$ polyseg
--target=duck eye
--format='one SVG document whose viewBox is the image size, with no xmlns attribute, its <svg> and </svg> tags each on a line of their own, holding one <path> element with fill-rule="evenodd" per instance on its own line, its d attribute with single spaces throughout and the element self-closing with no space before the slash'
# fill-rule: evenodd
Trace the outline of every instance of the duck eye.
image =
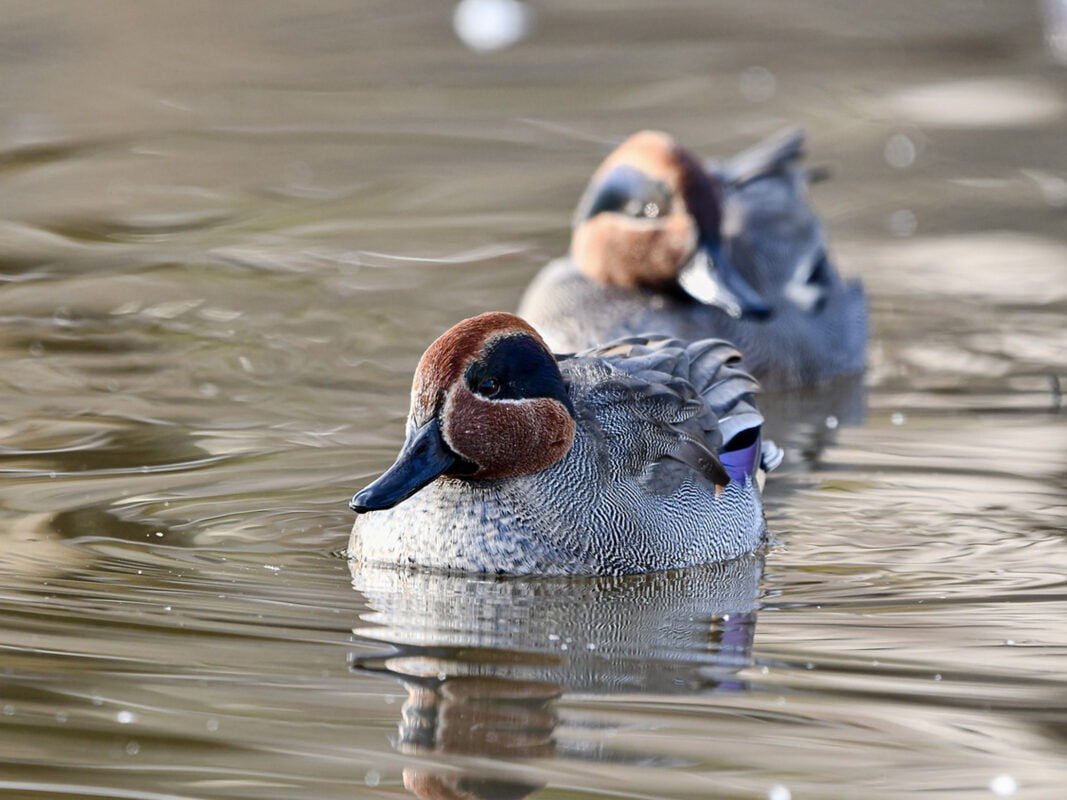
<svg viewBox="0 0 1067 800">
<path fill-rule="evenodd" d="M 639 198 L 631 198 L 623 208 L 623 212 L 628 215 L 637 218 L 642 218 L 655 219 L 661 215 L 661 206 L 659 202 L 653 200 L 643 201 Z"/>
<path fill-rule="evenodd" d="M 500 392 L 501 384 L 497 378 L 490 377 L 480 382 L 477 389 L 479 394 L 486 397 L 491 398 L 495 396 Z"/>
</svg>

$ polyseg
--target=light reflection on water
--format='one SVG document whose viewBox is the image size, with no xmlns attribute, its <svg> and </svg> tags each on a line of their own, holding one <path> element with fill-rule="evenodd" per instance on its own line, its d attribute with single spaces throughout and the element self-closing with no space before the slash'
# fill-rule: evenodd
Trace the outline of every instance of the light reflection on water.
<svg viewBox="0 0 1067 800">
<path fill-rule="evenodd" d="M 1038 8 L 811 3 L 537 6 L 530 38 L 498 53 L 470 53 L 450 35 L 451 9 L 387 4 L 221 7 L 199 12 L 14 4 L 0 39 L 7 80 L 0 89 L 0 539 L 0 785 L 9 796 L 232 797 L 492 796 L 744 797 L 901 798 L 935 790 L 956 797 L 1058 798 L 1066 775 L 1063 612 L 1067 429 L 1061 411 L 1067 360 L 1063 68 L 1044 50 Z M 768 484 L 768 516 L 777 544 L 762 558 L 679 573 L 606 581 L 481 581 L 356 572 L 336 556 L 352 522 L 344 500 L 391 459 L 400 438 L 412 368 L 427 342 L 462 315 L 513 307 L 529 276 L 566 247 L 570 211 L 592 167 L 621 136 L 654 124 L 707 155 L 726 155 L 791 122 L 809 128 L 809 161 L 832 174 L 812 190 L 843 272 L 863 275 L 873 311 L 867 382 L 764 399 L 788 463 Z"/>
</svg>

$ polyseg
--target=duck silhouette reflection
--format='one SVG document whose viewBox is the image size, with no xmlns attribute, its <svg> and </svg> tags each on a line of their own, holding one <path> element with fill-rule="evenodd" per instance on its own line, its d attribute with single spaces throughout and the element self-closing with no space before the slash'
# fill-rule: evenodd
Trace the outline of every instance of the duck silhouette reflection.
<svg viewBox="0 0 1067 800">
<path fill-rule="evenodd" d="M 394 746 L 416 760 L 404 770 L 404 785 L 419 798 L 517 798 L 536 793 L 548 780 L 531 760 L 605 761 L 668 765 L 663 757 L 612 750 L 603 719 L 585 720 L 571 708 L 561 712 L 559 703 L 571 695 L 689 695 L 743 691 L 747 684 L 737 674 L 750 663 L 763 558 L 751 556 L 692 569 L 618 577 L 478 579 L 467 576 L 353 567 L 353 582 L 371 608 L 354 632 L 363 640 L 383 645 L 383 653 L 353 660 L 353 670 L 399 680 L 407 689 Z"/>
</svg>

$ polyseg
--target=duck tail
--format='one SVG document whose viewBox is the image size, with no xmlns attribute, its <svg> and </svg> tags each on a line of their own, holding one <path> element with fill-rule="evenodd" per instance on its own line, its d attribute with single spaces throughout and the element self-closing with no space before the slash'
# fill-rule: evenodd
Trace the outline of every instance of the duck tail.
<svg viewBox="0 0 1067 800">
<path fill-rule="evenodd" d="M 764 472 L 769 472 L 779 467 L 783 461 L 785 455 L 784 450 L 771 440 L 763 440 L 761 446 L 761 451 L 760 464 Z"/>
<path fill-rule="evenodd" d="M 806 132 L 800 127 L 791 127 L 768 137 L 723 163 L 713 163 L 708 165 L 708 169 L 719 177 L 720 181 L 727 187 L 738 187 L 755 179 L 784 170 L 803 157 Z"/>
</svg>

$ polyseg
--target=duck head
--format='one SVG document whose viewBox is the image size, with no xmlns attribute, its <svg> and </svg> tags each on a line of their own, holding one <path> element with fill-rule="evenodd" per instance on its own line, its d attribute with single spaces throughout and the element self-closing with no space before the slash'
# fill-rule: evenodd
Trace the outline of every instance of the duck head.
<svg viewBox="0 0 1067 800">
<path fill-rule="evenodd" d="M 476 479 L 496 479 L 536 472 L 555 464 L 569 451 L 575 435 L 576 415 L 556 360 L 542 339 L 531 326 L 513 314 L 494 312 L 461 321 L 434 341 L 421 358 L 414 377 L 405 442 L 395 463 L 380 477 L 354 496 L 349 506 L 358 513 L 392 508 L 440 476 Z"/>
<path fill-rule="evenodd" d="M 721 308 L 732 316 L 766 316 L 771 308 L 733 266 L 723 249 L 720 231 L 722 219 L 719 185 L 695 157 L 662 132 L 642 131 L 625 140 L 596 171 L 581 200 L 576 213 L 571 254 L 582 273 L 599 283 L 627 288 L 680 289 L 698 301 Z"/>
</svg>

